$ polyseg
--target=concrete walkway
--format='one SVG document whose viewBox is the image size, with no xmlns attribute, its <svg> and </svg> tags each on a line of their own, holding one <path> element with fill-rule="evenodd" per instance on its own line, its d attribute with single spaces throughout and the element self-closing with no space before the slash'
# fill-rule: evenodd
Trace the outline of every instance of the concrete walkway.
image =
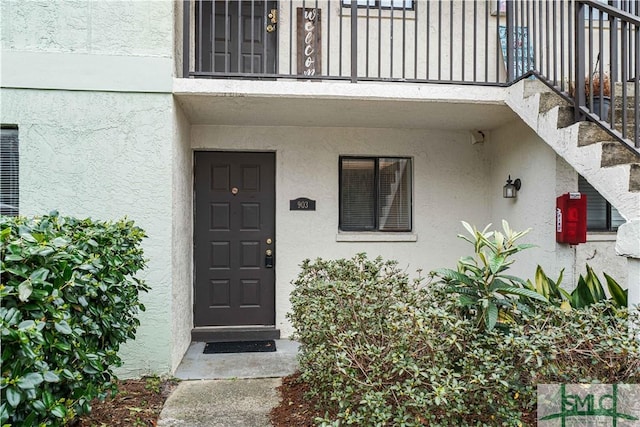
<svg viewBox="0 0 640 427">
<path fill-rule="evenodd" d="M 214 354 L 203 354 L 204 343 L 192 343 L 174 376 L 183 380 L 168 398 L 158 420 L 158 427 L 201 427 L 270 426 L 268 414 L 279 402 L 279 395 L 275 389 L 281 384 L 281 378 L 295 372 L 298 367 L 297 361 L 298 343 L 287 340 L 276 340 L 277 352 L 265 353 Z"/>
</svg>

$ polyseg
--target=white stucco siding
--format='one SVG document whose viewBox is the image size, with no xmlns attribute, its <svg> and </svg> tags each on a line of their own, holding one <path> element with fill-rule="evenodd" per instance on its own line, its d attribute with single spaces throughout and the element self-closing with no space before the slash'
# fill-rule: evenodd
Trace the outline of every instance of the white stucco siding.
<svg viewBox="0 0 640 427">
<path fill-rule="evenodd" d="M 109 220 L 126 216 L 145 230 L 148 236 L 143 245 L 149 263 L 142 275 L 152 289 L 141 297 L 148 310 L 140 316 L 142 323 L 134 341 L 128 343 L 121 349 L 125 364 L 121 370 L 122 376 L 135 376 L 150 372 L 168 373 L 170 369 L 171 335 L 171 272 L 172 160 L 171 144 L 172 126 L 172 97 L 168 94 L 136 94 L 2 89 L 2 123 L 18 125 L 20 146 L 20 214 L 25 215 L 40 215 L 56 209 L 63 215 Z"/>
<path fill-rule="evenodd" d="M 53 52 L 86 53 L 109 55 L 163 56 L 172 58 L 173 46 L 173 2 L 169 0 L 142 1 L 138 0 L 112 0 L 90 1 L 85 0 L 23 1 L 2 0 L 1 4 L 2 42 L 2 49 L 37 52 Z"/>
<path fill-rule="evenodd" d="M 286 337 L 293 332 L 285 318 L 289 308 L 289 295 L 292 289 L 291 282 L 298 275 L 300 263 L 306 258 L 331 258 L 350 257 L 359 252 L 365 252 L 371 257 L 381 256 L 388 259 L 396 259 L 414 278 L 418 269 L 430 270 L 437 267 L 454 266 L 459 257 L 469 253 L 470 246 L 455 236 L 462 231 L 461 220 L 484 225 L 489 218 L 489 206 L 487 197 L 485 160 L 482 147 L 470 144 L 468 132 L 453 132 L 430 130 L 413 130 L 346 128 L 257 127 L 193 126 L 191 134 L 192 147 L 196 150 L 225 150 L 276 151 L 276 323 Z M 413 233 L 377 233 L 363 238 L 363 233 L 339 233 L 338 228 L 339 155 L 408 156 L 413 159 Z M 308 197 L 317 201 L 317 211 L 289 211 L 289 200 L 299 197 Z M 412 240 L 416 241 L 380 241 L 380 235 Z M 358 242 L 340 241 L 346 237 L 361 237 Z"/>
<path fill-rule="evenodd" d="M 175 105 L 174 112 L 174 127 L 172 153 L 172 213 L 173 217 L 171 242 L 172 248 L 172 276 L 171 307 L 173 319 L 171 333 L 171 372 L 175 371 L 191 341 L 191 329 L 193 325 L 193 245 L 192 241 L 193 211 L 193 181 L 192 174 L 193 156 L 190 144 L 190 125 L 179 106 Z"/>
<path fill-rule="evenodd" d="M 2 87 L 143 92 L 170 92 L 174 66 L 173 59 L 174 37 L 173 2 L 169 0 L 147 1 L 89 1 L 85 0 L 25 1 L 3 0 L 0 4 L 1 11 Z"/>
<path fill-rule="evenodd" d="M 564 268 L 563 286 L 569 290 L 574 288 L 580 274 L 586 274 L 586 262 L 601 276 L 603 271 L 615 278 L 620 284 L 626 287 L 628 273 L 626 259 L 615 254 L 615 235 L 605 236 L 588 233 L 587 243 L 572 246 L 555 242 L 555 213 L 556 197 L 565 193 L 578 190 L 577 173 L 568 163 L 561 158 L 523 122 L 517 120 L 492 132 L 487 145 L 491 161 L 492 221 L 499 228 L 501 219 L 506 219 L 515 230 L 533 229 L 523 240 L 537 246 L 518 255 L 512 269 L 513 273 L 525 278 L 533 278 L 536 266 L 541 265 L 549 276 L 555 279 Z M 510 173 L 512 180 L 521 179 L 522 187 L 516 199 L 503 199 L 501 189 Z"/>
</svg>

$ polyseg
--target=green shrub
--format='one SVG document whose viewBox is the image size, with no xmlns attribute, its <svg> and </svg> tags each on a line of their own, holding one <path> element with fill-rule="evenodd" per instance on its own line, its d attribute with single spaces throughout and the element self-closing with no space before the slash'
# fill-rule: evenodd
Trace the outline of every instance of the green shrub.
<svg viewBox="0 0 640 427">
<path fill-rule="evenodd" d="M 509 258 L 533 245 L 515 243 L 529 231 L 517 232 L 511 229 L 506 221 L 503 221 L 503 233 L 498 231 L 488 231 L 489 225 L 482 232 L 465 222 L 462 223 L 471 236 L 458 235 L 473 245 L 475 252 L 474 256 L 462 257 L 458 263 L 457 270 L 444 268 L 433 271 L 431 276 L 446 284 L 449 291 L 459 295 L 459 301 L 466 315 L 475 319 L 480 328 L 491 330 L 498 324 L 505 327 L 513 323 L 519 312 L 529 312 L 528 299 L 548 302 L 546 298 L 540 294 L 524 287 L 524 280 L 504 273 L 515 260 Z"/>
<path fill-rule="evenodd" d="M 300 363 L 302 379 L 310 385 L 310 398 L 327 411 L 325 417 L 316 422 L 331 425 L 403 425 L 408 426 L 519 425 L 535 408 L 536 384 L 555 382 L 637 382 L 640 378 L 640 342 L 629 330 L 629 313 L 624 309 L 611 316 L 610 302 L 597 303 L 580 311 L 565 312 L 550 304 L 541 304 L 529 313 L 522 313 L 509 328 L 486 329 L 467 313 L 467 308 L 447 283 L 423 284 L 421 280 L 412 280 L 392 262 L 359 255 L 349 260 L 328 260 L 304 261 L 292 295 L 292 311 L 289 316 L 302 344 Z"/>
<path fill-rule="evenodd" d="M 136 315 L 145 307 L 139 302 L 139 293 L 149 288 L 134 275 L 146 266 L 141 245 L 145 233 L 130 221 L 104 222 L 63 217 L 54 212 L 48 216 L 33 219 L 0 217 L 1 271 L 0 297 L 2 301 L 0 312 L 2 348 L 1 359 L 2 365 L 0 422 L 18 425 L 61 425 L 75 416 L 90 411 L 89 402 L 96 397 L 103 397 L 115 390 L 113 368 L 122 364 L 117 353 L 121 344 L 133 338 L 139 322 Z"/>
<path fill-rule="evenodd" d="M 601 282 L 591 267 L 587 263 L 586 268 L 587 272 L 585 276 L 580 274 L 576 288 L 570 294 L 561 287 L 564 269 L 560 273 L 559 278 L 555 281 L 548 277 L 540 265 L 537 266 L 535 277 L 533 282 L 528 280 L 525 286 L 529 289 L 534 291 L 547 298 L 551 303 L 562 307 L 566 310 L 573 308 L 581 309 L 587 306 L 606 299 L 606 295 Z M 628 290 L 624 290 L 612 277 L 605 273 L 603 273 L 609 292 L 611 296 L 610 301 L 612 305 L 618 308 L 628 306 Z"/>
</svg>

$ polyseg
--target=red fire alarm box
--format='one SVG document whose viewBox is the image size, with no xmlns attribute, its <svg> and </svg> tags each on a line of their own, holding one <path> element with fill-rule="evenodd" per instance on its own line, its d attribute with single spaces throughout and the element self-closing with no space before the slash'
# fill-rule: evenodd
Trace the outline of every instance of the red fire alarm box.
<svg viewBox="0 0 640 427">
<path fill-rule="evenodd" d="M 556 241 L 562 243 L 568 243 L 573 245 L 586 242 L 587 216 L 587 205 L 586 194 L 575 192 L 560 195 L 556 200 Z"/>
</svg>

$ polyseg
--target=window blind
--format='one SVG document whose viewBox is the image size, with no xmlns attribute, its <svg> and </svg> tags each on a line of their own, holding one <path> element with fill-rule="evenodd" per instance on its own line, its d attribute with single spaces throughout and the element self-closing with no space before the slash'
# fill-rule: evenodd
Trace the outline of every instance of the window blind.
<svg viewBox="0 0 640 427">
<path fill-rule="evenodd" d="M 594 231 L 613 231 L 626 221 L 612 205 L 584 178 L 579 175 L 578 185 L 579 191 L 587 196 L 587 229 Z"/>
<path fill-rule="evenodd" d="M 375 159 L 343 159 L 341 165 L 342 169 L 341 176 L 341 225 L 343 230 L 373 230 L 375 226 Z"/>
<path fill-rule="evenodd" d="M 18 131 L 17 127 L 3 127 L 0 130 L 0 214 L 4 215 L 17 216 L 19 212 L 19 150 Z"/>
</svg>

